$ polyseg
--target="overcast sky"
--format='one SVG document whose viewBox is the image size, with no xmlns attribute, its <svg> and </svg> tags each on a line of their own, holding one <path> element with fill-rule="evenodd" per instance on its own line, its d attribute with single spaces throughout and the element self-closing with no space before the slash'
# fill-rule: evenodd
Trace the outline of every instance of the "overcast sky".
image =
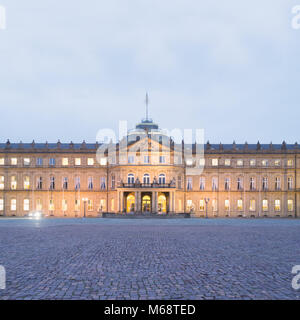
<svg viewBox="0 0 300 320">
<path fill-rule="evenodd" d="M 9 138 L 11 142 L 49 141 L 80 142 L 84 139 L 93 143 L 100 128 L 117 128 L 119 120 L 129 120 L 129 127 L 133 127 L 145 114 L 145 92 L 149 91 L 150 115 L 162 128 L 205 128 L 205 139 L 213 143 L 249 142 L 280 143 L 284 140 L 290 143 L 299 142 L 300 100 L 300 31 L 291 27 L 292 9 L 300 0 L 208 0 L 204 1 L 178 0 L 86 0 L 82 1 L 66 0 L 0 0 L 0 4 L 6 7 L 7 29 L 0 31 L 0 107 L 1 113 L 0 136 L 2 142 Z"/>
</svg>

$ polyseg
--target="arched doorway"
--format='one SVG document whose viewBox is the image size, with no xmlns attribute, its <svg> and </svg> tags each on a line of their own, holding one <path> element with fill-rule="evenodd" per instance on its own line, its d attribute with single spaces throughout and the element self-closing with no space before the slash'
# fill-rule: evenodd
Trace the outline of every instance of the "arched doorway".
<svg viewBox="0 0 300 320">
<path fill-rule="evenodd" d="M 126 212 L 134 212 L 135 210 L 135 195 L 131 193 L 131 194 L 128 195 L 126 199 Z"/>
<path fill-rule="evenodd" d="M 151 196 L 149 195 L 144 195 L 142 198 L 142 211 L 145 212 L 150 212 L 151 210 Z"/>
<path fill-rule="evenodd" d="M 165 195 L 165 194 L 162 193 L 158 195 L 158 212 L 161 213 L 166 213 L 167 211 L 167 199 Z"/>
</svg>

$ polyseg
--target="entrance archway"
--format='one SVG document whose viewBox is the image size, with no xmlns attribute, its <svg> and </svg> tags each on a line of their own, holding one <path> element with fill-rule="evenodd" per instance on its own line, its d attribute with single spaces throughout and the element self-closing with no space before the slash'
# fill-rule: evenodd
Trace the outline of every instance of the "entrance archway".
<svg viewBox="0 0 300 320">
<path fill-rule="evenodd" d="M 126 199 L 126 212 L 134 212 L 135 210 L 135 195 L 131 193 L 131 194 L 128 195 Z"/>
<path fill-rule="evenodd" d="M 167 200 L 166 195 L 162 193 L 158 195 L 158 212 L 161 213 L 166 213 L 167 211 Z"/>
<path fill-rule="evenodd" d="M 142 211 L 145 212 L 150 212 L 151 210 L 151 196 L 149 195 L 143 195 L 142 200 Z"/>
</svg>

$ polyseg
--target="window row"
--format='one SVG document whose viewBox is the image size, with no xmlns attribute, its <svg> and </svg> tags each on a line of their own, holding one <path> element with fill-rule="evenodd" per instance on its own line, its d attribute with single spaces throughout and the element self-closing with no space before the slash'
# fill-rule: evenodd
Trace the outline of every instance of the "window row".
<svg viewBox="0 0 300 320">
<path fill-rule="evenodd" d="M 209 159 L 208 164 L 214 167 L 222 165 L 223 166 L 231 166 L 235 163 L 237 167 L 242 167 L 246 165 L 248 165 L 251 167 L 261 166 L 262 167 L 267 167 L 271 166 L 280 167 L 284 164 L 289 167 L 293 167 L 294 163 L 293 159 L 282 160 L 280 159 L 271 160 L 265 159 L 261 160 L 253 159 L 248 160 L 242 159 L 227 159 L 211 158 L 213 159 Z M 206 161 L 203 157 L 201 160 L 200 158 L 200 166 L 205 166 Z"/>
<path fill-rule="evenodd" d="M 255 199 L 251 199 L 249 203 L 249 212 L 253 212 L 257 210 L 257 203 Z M 273 207 L 275 212 L 279 212 L 282 210 L 281 205 L 281 201 L 280 199 L 276 199 L 273 204 Z M 265 199 L 261 202 L 262 207 L 261 207 L 263 212 L 266 212 L 270 210 L 269 205 L 269 200 Z M 238 199 L 236 203 L 236 207 L 238 211 L 244 211 L 244 203 L 243 199 Z M 288 199 L 290 200 L 287 200 L 287 208 L 288 212 L 290 212 L 294 211 L 294 202 L 292 199 Z M 206 204 L 205 199 L 200 199 L 199 202 L 199 211 L 205 211 L 206 209 Z M 187 207 L 189 211 L 192 210 L 196 210 L 196 208 L 192 200 L 187 200 Z M 218 211 L 218 203 L 217 199 L 213 199 L 211 204 L 213 212 L 214 211 Z M 225 211 L 230 211 L 231 209 L 230 205 L 230 201 L 231 200 L 227 199 L 224 201 L 224 205 Z"/>
<path fill-rule="evenodd" d="M 269 190 L 269 181 L 268 177 L 262 177 L 261 181 L 257 187 L 257 178 L 251 177 L 248 182 L 247 188 L 248 186 L 251 191 L 260 190 L 265 191 Z M 275 177 L 274 184 L 271 188 L 273 190 L 281 190 L 283 186 L 283 182 L 281 177 Z M 234 182 L 236 190 L 244 190 L 244 180 L 242 177 L 238 177 Z M 224 179 L 224 191 L 230 191 L 232 186 L 231 179 L 228 177 Z M 214 191 L 218 190 L 218 177 L 213 177 L 211 181 L 211 189 Z M 202 191 L 206 189 L 206 181 L 205 177 L 200 177 L 199 189 Z M 293 190 L 294 186 L 293 181 L 293 177 L 287 177 L 287 190 Z M 187 181 L 187 190 L 193 190 L 193 178 L 188 176 Z"/>
</svg>

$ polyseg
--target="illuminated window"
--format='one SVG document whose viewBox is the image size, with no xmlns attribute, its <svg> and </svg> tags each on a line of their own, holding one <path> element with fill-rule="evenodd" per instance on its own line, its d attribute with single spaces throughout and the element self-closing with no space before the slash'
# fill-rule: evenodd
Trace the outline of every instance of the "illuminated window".
<svg viewBox="0 0 300 320">
<path fill-rule="evenodd" d="M 68 200 L 64 199 L 62 201 L 62 210 L 63 212 L 67 211 L 67 201 Z"/>
<path fill-rule="evenodd" d="M 165 174 L 160 174 L 159 177 L 159 184 L 162 185 L 166 183 L 166 178 Z"/>
<path fill-rule="evenodd" d="M 149 164 L 150 162 L 150 156 L 146 155 L 148 156 L 144 156 L 144 162 L 145 164 Z"/>
<path fill-rule="evenodd" d="M 11 158 L 11 165 L 17 165 L 17 158 Z"/>
<path fill-rule="evenodd" d="M 101 190 L 105 190 L 106 188 L 106 181 L 105 177 L 100 177 L 100 188 Z"/>
<path fill-rule="evenodd" d="M 280 190 L 281 188 L 281 181 L 280 177 L 276 177 L 275 180 L 275 190 Z"/>
<path fill-rule="evenodd" d="M 268 200 L 266 199 L 263 200 L 262 208 L 264 212 L 268 211 Z"/>
<path fill-rule="evenodd" d="M 23 187 L 24 185 L 24 190 L 29 190 L 30 188 L 30 181 L 29 176 L 25 176 L 24 179 L 24 183 Z"/>
<path fill-rule="evenodd" d="M 164 164 L 165 162 L 165 156 L 160 156 L 159 159 L 159 163 Z"/>
<path fill-rule="evenodd" d="M 100 205 L 99 209 L 102 213 L 103 210 L 106 210 L 106 203 L 105 199 L 101 199 L 100 201 Z"/>
<path fill-rule="evenodd" d="M 263 177 L 262 184 L 262 188 L 265 192 L 268 188 L 268 178 L 267 177 Z"/>
<path fill-rule="evenodd" d="M 0 198 L 0 211 L 3 211 L 4 209 L 4 199 L 2 198 Z"/>
<path fill-rule="evenodd" d="M 212 159 L 212 166 L 218 166 L 218 159 Z"/>
<path fill-rule="evenodd" d="M 66 190 L 68 189 L 68 177 L 63 177 L 63 189 Z"/>
<path fill-rule="evenodd" d="M 29 211 L 30 207 L 29 206 L 29 199 L 24 199 L 23 206 L 23 210 L 25 211 Z"/>
<path fill-rule="evenodd" d="M 243 200 L 242 199 L 238 199 L 237 202 L 237 210 L 239 211 L 243 211 Z"/>
<path fill-rule="evenodd" d="M 76 166 L 80 166 L 81 164 L 81 158 L 75 158 L 75 164 Z"/>
<path fill-rule="evenodd" d="M 11 211 L 16 211 L 17 201 L 16 199 L 11 199 L 11 203 L 10 208 Z"/>
<path fill-rule="evenodd" d="M 80 211 L 80 200 L 79 199 L 75 199 L 75 211 Z"/>
<path fill-rule="evenodd" d="M 42 202 L 40 198 L 39 198 L 37 199 L 36 200 L 36 210 L 38 211 L 42 211 Z"/>
<path fill-rule="evenodd" d="M 251 201 L 250 199 L 250 209 L 249 207 L 250 211 L 256 211 L 256 202 L 253 198 Z"/>
<path fill-rule="evenodd" d="M 89 158 L 87 159 L 87 163 L 89 166 L 93 166 L 94 164 L 94 158 Z"/>
<path fill-rule="evenodd" d="M 80 178 L 81 177 L 77 176 L 75 178 L 75 190 L 79 190 L 80 188 Z"/>
<path fill-rule="evenodd" d="M 88 211 L 93 211 L 93 201 L 90 199 L 88 199 Z"/>
<path fill-rule="evenodd" d="M 281 201 L 278 199 L 276 199 L 275 202 L 275 211 L 281 211 Z"/>
<path fill-rule="evenodd" d="M 262 160 L 262 165 L 263 167 L 267 167 L 268 165 L 268 160 Z"/>
<path fill-rule="evenodd" d="M 100 160 L 100 164 L 101 166 L 105 166 L 107 163 L 107 159 L 105 158 L 101 158 Z"/>
<path fill-rule="evenodd" d="M 188 199 L 187 202 L 187 210 L 190 211 L 191 211 L 192 207 L 193 209 L 193 204 L 192 200 Z"/>
<path fill-rule="evenodd" d="M 178 199 L 178 210 L 181 211 L 182 211 L 182 203 L 181 199 Z"/>
<path fill-rule="evenodd" d="M 188 177 L 187 180 L 187 190 L 192 190 L 193 186 L 193 182 L 192 177 Z"/>
<path fill-rule="evenodd" d="M 114 211 L 115 207 L 114 209 L 114 202 L 115 204 L 114 199 L 111 199 L 111 211 Z"/>
<path fill-rule="evenodd" d="M 55 158 L 50 158 L 49 161 L 49 165 L 51 166 L 55 166 Z"/>
<path fill-rule="evenodd" d="M 30 164 L 30 158 L 24 158 L 23 160 L 24 166 L 29 166 Z"/>
<path fill-rule="evenodd" d="M 54 211 L 54 200 L 53 199 L 49 199 L 49 211 Z"/>
<path fill-rule="evenodd" d="M 68 166 L 69 163 L 68 158 L 62 158 L 62 165 L 64 166 Z"/>
<path fill-rule="evenodd" d="M 200 177 L 200 190 L 203 190 L 201 191 L 205 190 L 205 178 L 204 177 Z"/>
<path fill-rule="evenodd" d="M 218 203 L 217 199 L 213 199 L 212 202 L 212 209 L 214 212 L 218 211 Z"/>
<path fill-rule="evenodd" d="M 225 178 L 225 182 L 224 189 L 227 191 L 231 190 L 230 189 L 230 178 Z"/>
<path fill-rule="evenodd" d="M 54 190 L 55 188 L 55 178 L 56 177 L 52 176 L 50 178 L 50 190 Z"/>
<path fill-rule="evenodd" d="M 256 178 L 252 177 L 250 179 L 250 188 L 251 192 L 253 190 L 255 190 L 255 179 Z"/>
<path fill-rule="evenodd" d="M 275 166 L 280 166 L 281 165 L 281 161 L 279 160 L 275 160 L 274 162 Z"/>
<path fill-rule="evenodd" d="M 293 178 L 292 177 L 288 177 L 288 190 L 292 190 L 293 188 Z"/>
<path fill-rule="evenodd" d="M 215 191 L 218 189 L 218 178 L 217 177 L 213 177 L 212 180 L 212 190 Z"/>
<path fill-rule="evenodd" d="M 231 164 L 231 160 L 229 159 L 225 159 L 225 166 L 230 166 Z"/>
<path fill-rule="evenodd" d="M 93 189 L 93 177 L 89 176 L 91 177 L 88 177 L 88 189 L 91 190 Z"/>
<path fill-rule="evenodd" d="M 41 158 L 37 158 L 36 161 L 36 165 L 38 166 L 42 166 L 43 164 L 43 159 Z"/>
<path fill-rule="evenodd" d="M 251 159 L 250 162 L 250 166 L 255 166 L 256 164 L 256 160 L 255 159 Z"/>
<path fill-rule="evenodd" d="M 287 162 L 287 166 L 291 167 L 292 165 L 293 167 L 293 160 L 292 159 L 288 159 Z"/>
<path fill-rule="evenodd" d="M 225 201 L 225 211 L 228 211 L 226 212 L 230 211 L 230 202 L 227 198 Z"/>
<path fill-rule="evenodd" d="M 288 202 L 288 211 L 291 212 L 294 210 L 293 201 L 294 200 L 289 199 Z"/>
<path fill-rule="evenodd" d="M 200 211 L 204 211 L 205 209 L 205 202 L 202 198 L 199 202 L 199 209 Z"/>
<path fill-rule="evenodd" d="M 36 186 L 37 190 L 41 190 L 42 188 L 42 177 L 37 177 L 37 188 Z"/>
<path fill-rule="evenodd" d="M 12 190 L 16 190 L 17 188 L 17 183 L 16 176 L 11 176 L 11 188 Z"/>
<path fill-rule="evenodd" d="M 4 165 L 5 163 L 5 159 L 4 158 L 0 158 L 0 165 Z"/>
<path fill-rule="evenodd" d="M 243 166 L 243 160 L 239 159 L 238 161 L 237 159 L 237 166 Z"/>
<path fill-rule="evenodd" d="M 5 180 L 4 176 L 1 175 L 0 178 L 0 190 L 4 190 L 5 183 L 4 185 L 5 182 Z"/>
<path fill-rule="evenodd" d="M 200 157 L 199 162 L 200 167 L 204 167 L 205 165 L 205 158 L 201 158 Z"/>
</svg>

